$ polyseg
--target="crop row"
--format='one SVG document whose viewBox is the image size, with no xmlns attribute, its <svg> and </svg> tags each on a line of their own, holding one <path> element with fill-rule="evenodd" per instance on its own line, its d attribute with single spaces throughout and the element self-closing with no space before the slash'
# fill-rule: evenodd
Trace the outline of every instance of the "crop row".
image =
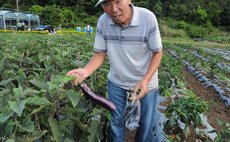
<svg viewBox="0 0 230 142">
<path fill-rule="evenodd" d="M 65 76 L 66 72 L 72 68 L 81 67 L 87 62 L 92 55 L 92 37 L 76 36 L 67 36 L 58 36 L 40 36 L 33 39 L 20 41 L 14 41 L 10 40 L 6 41 L 0 41 L 0 104 L 0 141 L 15 141 L 19 142 L 40 140 L 49 141 L 95 141 L 98 139 L 103 139 L 103 129 L 106 129 L 106 123 L 108 120 L 108 113 L 105 113 L 103 109 L 85 99 L 82 94 L 79 88 L 74 87 L 69 83 L 72 78 Z M 96 92 L 106 95 L 105 84 L 107 69 L 107 63 L 100 70 L 87 79 L 86 83 L 88 83 Z"/>
<path fill-rule="evenodd" d="M 83 36 L 73 35 L 50 35 L 36 36 L 27 40 L 21 33 L 19 40 L 1 40 L 0 43 L 0 129 L 0 141 L 15 141 L 19 142 L 40 140 L 41 141 L 73 141 L 92 142 L 100 140 L 105 140 L 109 119 L 109 113 L 94 103 L 85 98 L 79 88 L 72 86 L 70 80 L 74 78 L 65 76 L 66 72 L 74 68 L 84 66 L 88 61 L 92 55 L 93 41 L 93 36 L 81 35 Z M 201 115 L 207 109 L 207 104 L 198 98 L 188 89 L 181 73 L 183 66 L 182 60 L 174 59 L 168 54 L 164 54 L 159 72 L 160 92 L 162 101 L 169 100 L 170 104 L 162 106 L 167 115 L 161 112 L 162 119 L 158 120 L 161 124 L 160 128 L 162 139 L 172 139 L 173 133 L 169 130 L 176 125 L 180 123 L 179 127 L 183 132 L 187 131 L 191 124 L 199 124 L 205 121 Z M 105 64 L 97 71 L 85 81 L 96 93 L 106 96 L 106 83 L 109 64 L 107 60 Z M 186 112 L 181 113 L 181 108 L 186 106 Z M 187 134 L 183 133 L 177 135 L 183 137 Z M 179 56 L 187 56 L 182 53 Z"/>
</svg>

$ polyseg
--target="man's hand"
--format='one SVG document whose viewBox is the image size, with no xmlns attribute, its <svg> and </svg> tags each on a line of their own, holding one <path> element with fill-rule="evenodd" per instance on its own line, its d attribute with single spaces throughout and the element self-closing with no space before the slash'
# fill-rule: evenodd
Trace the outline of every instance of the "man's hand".
<svg viewBox="0 0 230 142">
<path fill-rule="evenodd" d="M 82 68 L 80 68 L 71 70 L 69 72 L 68 71 L 66 75 L 69 76 L 75 76 L 76 78 L 72 81 L 73 85 L 77 85 L 87 78 L 88 76 L 88 74 L 86 70 Z"/>
<path fill-rule="evenodd" d="M 144 80 L 142 80 L 138 82 L 133 90 L 133 92 L 137 94 L 136 99 L 136 100 L 140 99 L 145 96 L 148 92 L 148 82 Z"/>
</svg>

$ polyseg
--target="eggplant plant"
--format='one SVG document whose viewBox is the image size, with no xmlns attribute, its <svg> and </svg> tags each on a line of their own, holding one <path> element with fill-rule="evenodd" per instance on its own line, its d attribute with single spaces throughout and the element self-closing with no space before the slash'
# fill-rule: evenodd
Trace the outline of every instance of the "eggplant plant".
<svg viewBox="0 0 230 142">
<path fill-rule="evenodd" d="M 70 69 L 83 66 L 89 59 L 93 53 L 92 50 L 92 39 L 88 39 L 84 40 L 84 36 L 72 36 L 44 36 L 29 41 L 25 40 L 17 43 L 12 41 L 0 41 L 1 48 L 0 67 L 0 141 L 24 142 L 27 141 L 54 141 L 58 142 L 63 141 L 68 141 L 95 142 L 104 139 L 105 135 L 103 130 L 107 128 L 107 124 L 109 117 L 108 112 L 92 103 L 86 99 L 80 89 L 77 89 L 70 85 L 65 85 L 74 78 L 63 75 Z M 101 76 L 93 74 L 91 78 L 88 79 L 88 82 L 96 78 L 102 82 L 97 82 L 99 87 L 103 85 L 105 89 L 104 75 L 108 73 L 104 66 L 100 71 Z M 95 81 L 89 86 L 92 87 Z"/>
<path fill-rule="evenodd" d="M 225 142 L 229 141 L 230 135 L 230 123 L 226 123 L 222 121 L 218 120 L 218 122 L 221 126 L 222 128 L 220 132 L 217 132 L 218 136 L 215 138 L 214 142 L 223 142 L 227 141 Z"/>
<path fill-rule="evenodd" d="M 186 139 L 190 132 L 190 130 L 194 131 L 191 133 L 195 133 L 195 129 L 202 124 L 201 118 L 200 114 L 207 112 L 208 108 L 208 104 L 201 99 L 192 95 L 188 95 L 190 96 L 186 96 L 179 98 L 176 100 L 166 108 L 165 113 L 165 114 L 168 119 L 164 129 L 166 130 L 175 129 L 181 129 L 181 124 L 182 122 L 185 126 L 181 135 L 182 138 L 184 135 L 185 139 Z"/>
</svg>

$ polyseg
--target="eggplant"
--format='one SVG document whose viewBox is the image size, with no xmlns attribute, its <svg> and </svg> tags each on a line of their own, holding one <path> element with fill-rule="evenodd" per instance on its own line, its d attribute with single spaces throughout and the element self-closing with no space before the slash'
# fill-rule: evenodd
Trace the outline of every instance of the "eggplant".
<svg viewBox="0 0 230 142">
<path fill-rule="evenodd" d="M 77 86 L 79 86 L 83 92 L 84 95 L 92 101 L 102 107 L 110 111 L 112 111 L 116 110 L 116 108 L 114 104 L 115 103 L 113 103 L 107 99 L 102 96 L 95 94 L 91 89 L 86 83 L 81 83 Z"/>
</svg>

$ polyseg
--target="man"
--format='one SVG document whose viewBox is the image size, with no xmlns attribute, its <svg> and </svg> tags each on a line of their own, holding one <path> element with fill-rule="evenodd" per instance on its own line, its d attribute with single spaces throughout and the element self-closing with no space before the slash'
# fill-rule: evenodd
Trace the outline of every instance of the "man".
<svg viewBox="0 0 230 142">
<path fill-rule="evenodd" d="M 101 6 L 105 13 L 100 17 L 98 21 L 94 46 L 94 55 L 89 62 L 84 68 L 74 69 L 68 72 L 67 75 L 74 75 L 78 77 L 73 82 L 78 83 L 82 81 L 92 74 L 97 69 L 102 65 L 107 55 L 109 57 L 110 67 L 108 75 L 108 94 L 109 98 L 116 106 L 116 111 L 111 112 L 111 121 L 110 125 L 109 138 L 108 142 L 125 142 L 125 135 L 124 116 L 127 96 L 127 92 L 130 88 L 134 92 L 141 90 L 135 99 L 140 99 L 141 105 L 141 113 L 140 126 L 136 132 L 136 142 L 153 142 L 154 134 L 154 114 L 156 107 L 156 101 L 158 93 L 158 69 L 162 56 L 162 44 L 157 21 L 155 15 L 149 10 L 142 8 L 133 6 L 130 0 L 100 0 L 95 6 Z"/>
</svg>

